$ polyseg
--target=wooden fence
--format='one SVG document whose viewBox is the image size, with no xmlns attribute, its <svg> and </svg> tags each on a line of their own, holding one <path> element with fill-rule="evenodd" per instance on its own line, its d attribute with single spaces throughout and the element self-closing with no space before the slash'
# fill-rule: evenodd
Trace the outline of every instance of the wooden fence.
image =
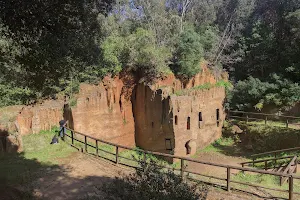
<svg viewBox="0 0 300 200">
<path fill-rule="evenodd" d="M 297 156 L 294 156 L 293 158 L 285 169 L 284 168 L 283 174 L 287 174 L 289 175 L 297 172 Z M 286 177 L 282 177 L 284 176 L 280 177 L 280 185 L 282 185 L 289 179 Z"/>
<path fill-rule="evenodd" d="M 227 119 L 237 119 L 245 121 L 247 123 L 253 121 L 264 121 L 265 126 L 266 125 L 270 124 L 267 122 L 273 122 L 275 121 L 283 123 L 288 129 L 292 121 L 297 121 L 297 122 L 298 123 L 293 123 L 293 125 L 300 125 L 299 120 L 300 122 L 300 117 L 291 116 L 279 115 L 262 113 L 248 112 L 238 111 L 228 110 L 226 111 L 227 115 Z"/>
<path fill-rule="evenodd" d="M 282 153 L 295 152 L 300 150 L 300 147 L 295 147 L 293 148 L 284 149 L 272 151 L 260 153 L 259 154 L 255 154 L 251 155 L 251 156 L 254 162 L 257 158 L 261 157 L 266 156 L 274 156 L 274 158 L 278 158 L 276 157 Z"/>
<path fill-rule="evenodd" d="M 122 164 L 127 166 L 136 168 L 136 166 L 131 166 L 124 163 L 120 162 L 120 158 L 122 158 L 119 153 L 121 149 L 135 151 L 140 153 L 143 157 L 144 162 L 146 162 L 146 155 L 152 155 L 160 157 L 164 157 L 166 159 L 175 159 L 180 161 L 180 168 L 176 169 L 168 166 L 161 166 L 159 167 L 174 170 L 178 170 L 183 179 L 184 177 L 189 178 L 185 175 L 190 174 L 197 175 L 203 177 L 209 178 L 209 180 L 214 179 L 220 181 L 225 181 L 226 185 L 225 187 L 227 191 L 231 191 L 231 189 L 239 189 L 232 186 L 232 183 L 254 187 L 269 190 L 288 193 L 288 199 L 291 200 L 293 199 L 294 194 L 300 195 L 300 192 L 294 192 L 294 179 L 300 179 L 300 177 L 295 175 L 279 173 L 260 170 L 256 169 L 220 164 L 201 161 L 189 158 L 176 156 L 168 154 L 161 153 L 148 151 L 144 150 L 136 149 L 109 142 L 96 138 L 87 135 L 67 128 L 70 132 L 70 134 L 66 132 L 64 136 L 71 138 L 71 145 L 75 147 L 74 144 L 74 140 L 84 145 L 84 151 L 87 152 L 89 147 L 95 148 L 95 154 L 99 157 L 99 150 L 114 156 L 115 159 L 112 161 L 116 164 Z M 243 172 L 249 172 L 268 175 L 271 175 L 279 177 L 286 177 L 289 181 L 289 185 L 288 189 L 284 189 L 274 188 L 247 182 L 236 181 L 232 179 L 231 175 L 233 170 L 237 170 Z M 216 167 L 226 170 L 226 178 L 222 178 L 215 176 L 211 176 L 197 172 L 188 170 L 187 171 L 185 163 L 187 162 L 194 163 Z M 100 143 L 113 146 L 115 149 L 114 153 L 109 152 L 98 147 Z M 196 178 L 196 181 L 200 181 L 216 185 L 216 184 L 208 181 L 204 181 Z M 77 134 L 78 135 L 85 139 L 82 141 L 77 138 Z M 88 139 L 93 141 L 95 145 L 92 145 L 87 141 Z M 243 190 L 247 193 L 248 191 Z M 129 158 L 125 158 L 129 160 Z M 135 161 L 134 159 L 131 160 Z"/>
<path fill-rule="evenodd" d="M 243 167 L 251 165 L 253 167 L 255 167 L 255 164 L 260 163 L 264 163 L 264 170 L 267 170 L 271 168 L 267 165 L 271 162 L 272 164 L 273 162 L 275 166 L 278 160 L 282 160 L 292 158 L 294 158 L 294 156 L 285 156 L 283 157 L 279 157 L 264 159 L 260 160 L 256 160 L 245 162 L 240 163 L 242 166 Z"/>
</svg>

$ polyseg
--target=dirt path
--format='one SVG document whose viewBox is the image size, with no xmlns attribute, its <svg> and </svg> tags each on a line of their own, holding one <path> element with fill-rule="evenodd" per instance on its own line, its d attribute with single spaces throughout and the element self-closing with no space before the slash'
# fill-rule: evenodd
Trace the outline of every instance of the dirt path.
<svg viewBox="0 0 300 200">
<path fill-rule="evenodd" d="M 193 159 L 200 160 L 206 162 L 221 164 L 236 166 L 242 167 L 239 163 L 247 161 L 245 158 L 233 157 L 224 155 L 219 153 L 211 152 L 201 152 Z M 206 165 L 202 164 L 194 163 L 188 163 L 187 169 L 191 171 L 199 172 L 208 175 L 212 175 L 217 176 L 221 178 L 226 178 L 226 172 L 227 174 L 226 168 L 223 168 Z M 239 172 L 235 170 L 232 170 L 233 175 L 234 174 Z"/>
<path fill-rule="evenodd" d="M 99 192 L 99 188 L 105 183 L 110 181 L 117 176 L 119 176 L 122 174 L 132 172 L 132 170 L 118 167 L 113 164 L 96 158 L 86 154 L 74 153 L 72 157 L 61 160 L 60 168 L 54 170 L 50 168 L 43 178 L 39 179 L 35 184 L 35 196 L 45 199 L 57 200 L 80 199 L 86 197 L 91 196 Z"/>
<path fill-rule="evenodd" d="M 103 184 L 113 180 L 116 176 L 118 177 L 133 172 L 133 170 L 120 166 L 116 166 L 112 163 L 96 158 L 92 156 L 78 153 L 74 153 L 71 157 L 61 160 L 60 163 L 59 168 L 53 169 L 47 169 L 47 171 L 42 178 L 35 182 L 35 187 L 34 194 L 42 199 L 61 200 L 65 200 L 84 199 L 96 195 L 101 197 L 101 187 Z M 208 200 L 238 200 L 245 199 L 243 200 L 257 199 L 253 196 L 249 196 L 241 193 L 228 193 L 223 190 L 211 187 L 208 196 Z M 207 160 L 209 160 L 209 155 L 207 155 Z"/>
</svg>

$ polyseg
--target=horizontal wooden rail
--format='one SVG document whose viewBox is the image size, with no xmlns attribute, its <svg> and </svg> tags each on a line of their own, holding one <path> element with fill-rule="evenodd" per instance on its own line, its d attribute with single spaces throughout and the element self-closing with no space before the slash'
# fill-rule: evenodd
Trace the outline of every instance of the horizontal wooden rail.
<svg viewBox="0 0 300 200">
<path fill-rule="evenodd" d="M 227 110 L 227 112 L 232 113 L 239 113 L 244 114 L 255 115 L 270 116 L 283 118 L 287 118 L 298 119 L 300 120 L 300 117 L 291 116 L 281 115 L 272 114 L 262 113 L 249 112 L 239 111 Z"/>
<path fill-rule="evenodd" d="M 252 157 L 258 157 L 272 154 L 276 154 L 284 152 L 288 152 L 293 151 L 300 150 L 300 147 L 296 147 L 292 148 L 284 149 L 272 151 L 260 153 L 258 154 L 254 154 L 250 156 Z"/>
<path fill-rule="evenodd" d="M 198 175 L 221 180 L 226 180 L 227 184 L 227 190 L 230 191 L 231 185 L 230 187 L 230 182 L 234 182 L 238 183 L 237 181 L 232 181 L 230 177 L 231 173 L 230 170 L 238 170 L 244 172 L 251 172 L 260 174 L 264 174 L 277 176 L 282 177 L 286 177 L 292 180 L 295 179 L 300 179 L 300 177 L 295 175 L 285 174 L 277 172 L 272 172 L 266 171 L 250 168 L 241 167 L 214 163 L 201 161 L 189 158 L 177 156 L 172 155 L 163 153 L 155 152 L 127 147 L 122 145 L 116 144 L 99 139 L 79 132 L 68 128 L 65 128 L 70 131 L 71 131 L 71 136 L 67 136 L 71 138 L 73 142 L 74 137 L 74 133 L 84 136 L 85 142 L 84 141 L 85 147 L 89 146 L 95 148 L 97 148 L 95 146 L 87 144 L 87 138 L 97 141 L 96 142 L 97 145 L 99 141 L 100 142 L 116 147 L 116 149 L 120 148 L 137 152 L 140 152 L 143 156 L 144 154 L 144 162 L 146 162 L 146 156 L 147 154 L 169 158 L 178 159 L 181 161 L 181 167 L 180 169 L 170 168 L 173 170 L 180 170 L 181 175 L 182 177 L 187 173 Z M 185 161 L 213 166 L 227 169 L 227 177 L 226 179 L 222 179 L 222 178 L 205 175 L 199 173 L 186 170 Z M 277 191 L 282 191 L 289 192 L 289 199 L 292 199 L 293 189 L 293 184 L 290 184 L 288 190 L 279 190 Z M 115 154 L 111 153 L 116 156 L 116 164 L 118 164 L 118 159 L 120 156 L 119 157 L 118 153 Z M 255 187 L 267 188 L 262 186 L 258 185 L 255 185 Z M 161 166 L 164 168 L 169 168 L 171 167 Z M 249 183 L 241 183 L 239 184 L 244 184 L 245 185 Z M 127 165 L 127 166 L 132 167 L 134 166 L 131 166 Z M 67 133 L 64 134 L 67 135 Z"/>
<path fill-rule="evenodd" d="M 292 158 L 295 156 L 284 156 L 286 157 L 272 158 L 260 160 L 251 161 L 239 163 L 242 165 L 248 164 L 259 163 L 267 161 L 281 160 L 284 159 Z"/>
</svg>

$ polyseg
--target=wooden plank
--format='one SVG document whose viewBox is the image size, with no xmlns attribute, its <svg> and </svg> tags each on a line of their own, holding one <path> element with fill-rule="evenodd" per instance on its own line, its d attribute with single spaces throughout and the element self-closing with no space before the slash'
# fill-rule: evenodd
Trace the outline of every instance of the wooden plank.
<svg viewBox="0 0 300 200">
<path fill-rule="evenodd" d="M 293 147 L 295 148 L 284 149 L 272 151 L 262 153 L 256 154 L 251 155 L 251 157 L 256 157 L 264 155 L 272 154 L 276 153 L 287 152 L 291 151 L 300 150 L 300 147 Z"/>
<path fill-rule="evenodd" d="M 234 111 L 230 110 L 231 113 L 235 113 L 248 114 L 256 115 L 269 116 L 277 117 L 282 118 L 289 118 L 296 119 L 300 119 L 300 117 L 291 116 L 281 115 L 270 114 L 264 113 L 247 112 L 241 111 Z"/>
<path fill-rule="evenodd" d="M 288 192 L 288 190 L 281 189 L 268 187 L 259 185 L 246 182 L 234 181 L 233 180 L 230 182 L 235 183 L 237 183 L 243 185 L 251 186 L 254 187 L 261 188 L 269 190 L 277 191 L 282 192 Z"/>
<path fill-rule="evenodd" d="M 268 161 L 280 160 L 289 158 L 293 158 L 295 156 L 284 156 L 286 157 L 272 158 L 266 159 L 253 161 L 243 162 L 239 164 L 245 164 L 243 165 L 247 164 L 258 163 Z"/>
</svg>

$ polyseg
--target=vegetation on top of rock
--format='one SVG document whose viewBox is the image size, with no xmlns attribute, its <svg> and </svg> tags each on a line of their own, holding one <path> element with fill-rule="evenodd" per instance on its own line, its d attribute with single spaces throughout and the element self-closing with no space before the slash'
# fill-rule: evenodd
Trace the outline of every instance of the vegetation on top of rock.
<svg viewBox="0 0 300 200">
<path fill-rule="evenodd" d="M 189 89 L 177 90 L 174 94 L 178 96 L 187 95 L 194 91 L 202 90 L 206 90 L 210 89 L 214 87 L 223 87 L 227 90 L 230 90 L 232 88 L 232 84 L 230 82 L 223 80 L 221 80 L 215 83 L 216 84 L 207 83 L 193 87 Z"/>
</svg>

